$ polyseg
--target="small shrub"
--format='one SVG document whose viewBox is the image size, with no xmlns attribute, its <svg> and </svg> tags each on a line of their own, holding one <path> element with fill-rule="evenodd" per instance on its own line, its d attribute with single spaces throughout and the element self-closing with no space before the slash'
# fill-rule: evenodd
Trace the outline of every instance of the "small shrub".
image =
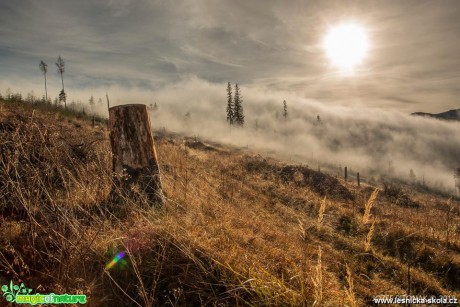
<svg viewBox="0 0 460 307">
<path fill-rule="evenodd" d="M 383 196 L 389 201 L 394 203 L 399 206 L 403 207 L 412 208 L 418 208 L 421 206 L 418 202 L 413 200 L 405 193 L 404 192 L 400 186 L 394 184 L 390 184 L 384 183 Z"/>
<path fill-rule="evenodd" d="M 345 234 L 350 236 L 355 235 L 357 234 L 358 228 L 356 223 L 354 219 L 347 215 L 341 215 L 339 219 L 338 224 L 336 228 L 339 231 Z"/>
</svg>

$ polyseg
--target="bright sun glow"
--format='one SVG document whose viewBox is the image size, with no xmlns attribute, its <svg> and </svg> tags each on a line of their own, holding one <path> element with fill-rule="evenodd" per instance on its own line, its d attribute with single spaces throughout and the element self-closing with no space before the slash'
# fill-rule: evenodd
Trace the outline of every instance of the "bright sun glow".
<svg viewBox="0 0 460 307">
<path fill-rule="evenodd" d="M 354 67 L 360 64 L 367 54 L 368 48 L 368 39 L 365 30 L 360 26 L 353 24 L 342 24 L 330 29 L 323 42 L 326 53 L 334 65 L 345 71 L 353 71 Z"/>
</svg>

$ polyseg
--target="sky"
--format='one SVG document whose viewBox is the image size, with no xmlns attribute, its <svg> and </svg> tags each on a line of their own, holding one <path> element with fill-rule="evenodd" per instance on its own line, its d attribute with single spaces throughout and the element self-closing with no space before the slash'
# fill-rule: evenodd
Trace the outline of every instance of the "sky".
<svg viewBox="0 0 460 307">
<path fill-rule="evenodd" d="M 41 59 L 49 65 L 48 80 L 49 92 L 52 97 L 56 97 L 60 89 L 60 80 L 54 63 L 60 54 L 67 64 L 64 79 L 69 99 L 87 100 L 90 96 L 103 97 L 106 91 L 119 103 L 150 102 L 158 99 L 157 94 L 171 88 L 170 95 L 174 96 L 183 84 L 195 84 L 197 80 L 211 88 L 222 88 L 222 100 L 225 96 L 226 82 L 238 82 L 243 90 L 278 94 L 274 96 L 306 99 L 328 106 L 368 107 L 395 110 L 405 113 L 420 111 L 436 113 L 460 107 L 460 0 L 437 1 L 425 0 L 345 1 L 335 0 L 305 1 L 191 0 L 187 1 L 133 0 L 0 0 L 0 92 L 5 93 L 6 89 L 24 93 L 32 91 L 39 97 L 44 93 L 43 76 L 38 66 Z M 345 75 L 333 66 L 325 54 L 322 42 L 329 28 L 344 22 L 353 22 L 363 27 L 368 34 L 370 49 L 367 56 L 352 75 Z M 205 85 L 199 90 L 207 91 Z M 195 95 L 208 95 L 201 92 Z"/>
<path fill-rule="evenodd" d="M 191 0 L 187 1 L 145 0 L 0 0 L 0 94 L 9 90 L 41 97 L 44 93 L 44 79 L 39 67 L 41 59 L 48 64 L 48 92 L 52 99 L 61 91 L 61 81 L 54 62 L 61 55 L 66 64 L 64 79 L 68 101 L 87 103 L 91 94 L 97 102 L 108 93 L 112 105 L 130 103 L 158 104 L 158 110 L 150 115 L 154 130 L 164 127 L 168 130 L 247 148 L 263 154 L 279 156 L 297 163 L 306 163 L 314 168 L 329 165 L 334 172 L 346 164 L 351 172 L 359 171 L 363 179 L 378 174 L 386 176 L 390 173 L 408 181 L 411 168 L 419 179 L 439 189 L 453 190 L 453 171 L 460 166 L 460 127 L 458 123 L 415 117 L 408 114 L 418 111 L 436 113 L 460 108 L 460 1 L 403 0 L 355 1 L 332 0 L 310 1 Z M 352 73 L 341 71 L 326 54 L 323 43 L 330 30 L 347 23 L 358 25 L 367 33 L 369 48 L 367 55 Z M 238 83 L 242 92 L 245 120 L 245 129 L 230 129 L 226 121 L 226 82 Z M 288 121 L 282 118 L 283 99 L 288 103 Z M 106 116 L 108 110 L 102 102 L 94 111 Z"/>
</svg>

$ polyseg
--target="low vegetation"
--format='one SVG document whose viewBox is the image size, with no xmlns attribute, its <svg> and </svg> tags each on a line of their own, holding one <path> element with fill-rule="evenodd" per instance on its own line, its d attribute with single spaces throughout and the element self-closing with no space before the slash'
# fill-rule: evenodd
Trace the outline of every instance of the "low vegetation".
<svg viewBox="0 0 460 307">
<path fill-rule="evenodd" d="M 397 187 L 357 185 L 299 165 L 291 165 L 266 157 L 164 132 L 155 135 L 167 204 L 161 209 L 151 207 L 140 192 L 133 198 L 113 197 L 112 179 L 110 147 L 105 123 L 101 120 L 93 127 L 90 118 L 45 108 L 0 103 L 0 285 L 11 281 L 22 282 L 39 293 L 84 293 L 92 306 L 214 305 L 319 306 L 367 306 L 373 296 L 386 294 L 453 295 L 460 297 L 460 203 L 440 196 L 411 191 L 404 184 Z M 125 252 L 125 257 L 111 268 L 106 266 L 118 252 Z"/>
</svg>

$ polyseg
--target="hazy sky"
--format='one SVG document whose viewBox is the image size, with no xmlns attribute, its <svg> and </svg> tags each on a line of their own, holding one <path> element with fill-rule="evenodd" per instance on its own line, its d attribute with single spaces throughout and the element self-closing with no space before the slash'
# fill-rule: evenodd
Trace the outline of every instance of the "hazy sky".
<svg viewBox="0 0 460 307">
<path fill-rule="evenodd" d="M 54 63 L 59 54 L 66 62 L 65 83 L 70 98 L 73 92 L 98 94 L 115 87 L 152 94 L 174 83 L 182 84 L 187 79 L 200 79 L 213 85 L 221 84 L 224 98 L 226 81 L 238 82 L 245 88 L 268 89 L 313 99 L 325 104 L 358 105 L 396 109 L 404 112 L 423 111 L 438 112 L 460 107 L 460 1 L 405 0 L 353 1 L 274 1 L 270 0 L 258 1 L 243 0 L 221 1 L 214 0 L 176 1 L 116 0 L 0 0 L 0 92 L 5 93 L 7 88 L 25 93 L 32 90 L 40 97 L 43 92 L 43 77 L 38 67 L 39 61 L 43 60 L 49 65 L 48 82 L 51 96 L 57 96 L 60 84 Z M 353 76 L 345 76 L 332 67 L 322 48 L 321 43 L 329 27 L 342 22 L 354 22 L 363 26 L 368 32 L 371 47 L 368 56 Z"/>
</svg>

